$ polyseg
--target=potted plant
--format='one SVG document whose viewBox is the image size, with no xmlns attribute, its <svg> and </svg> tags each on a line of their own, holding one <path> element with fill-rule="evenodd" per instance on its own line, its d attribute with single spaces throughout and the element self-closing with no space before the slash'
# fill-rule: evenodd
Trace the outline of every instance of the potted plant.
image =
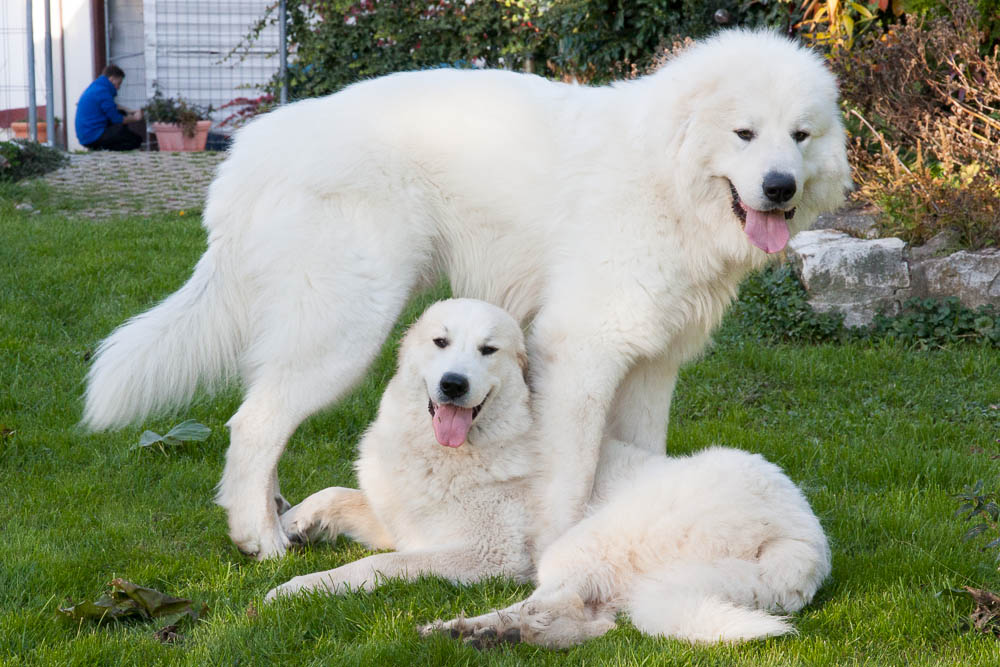
<svg viewBox="0 0 1000 667">
<path fill-rule="evenodd" d="M 145 119 L 149 122 L 151 130 L 156 136 L 160 151 L 204 151 L 208 133 L 212 124 L 210 117 L 212 107 L 193 104 L 180 97 L 174 98 L 166 97 L 158 85 L 154 83 L 154 94 L 143 109 Z"/>
<path fill-rule="evenodd" d="M 10 127 L 14 134 L 14 138 L 25 139 L 29 139 L 29 125 L 26 119 L 12 122 Z M 47 123 L 43 120 L 37 121 L 37 141 L 41 143 L 47 141 Z M 56 116 L 55 123 L 57 133 L 61 120 Z"/>
</svg>

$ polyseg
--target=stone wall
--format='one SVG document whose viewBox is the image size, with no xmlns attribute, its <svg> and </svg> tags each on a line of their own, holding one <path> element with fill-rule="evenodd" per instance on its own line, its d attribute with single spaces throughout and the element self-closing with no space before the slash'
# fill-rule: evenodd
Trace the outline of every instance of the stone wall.
<svg viewBox="0 0 1000 667">
<path fill-rule="evenodd" d="M 960 251 L 943 255 L 942 250 L 950 240 L 943 234 L 924 246 L 912 247 L 897 238 L 866 238 L 873 235 L 873 220 L 869 217 L 852 212 L 844 215 L 822 217 L 814 229 L 796 234 L 789 243 L 789 257 L 809 295 L 809 303 L 819 312 L 836 311 L 844 313 L 846 326 L 863 326 L 871 323 L 876 313 L 897 314 L 904 302 L 911 298 L 943 298 L 956 295 L 970 309 L 989 303 L 1000 308 L 1000 250 Z"/>
</svg>

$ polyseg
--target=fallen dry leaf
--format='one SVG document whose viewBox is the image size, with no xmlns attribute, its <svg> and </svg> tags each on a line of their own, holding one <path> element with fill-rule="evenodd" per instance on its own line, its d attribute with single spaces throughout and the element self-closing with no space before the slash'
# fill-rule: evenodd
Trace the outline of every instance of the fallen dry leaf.
<svg viewBox="0 0 1000 667">
<path fill-rule="evenodd" d="M 112 589 L 94 601 L 85 601 L 75 604 L 69 601 L 67 606 L 58 608 L 57 612 L 65 617 L 78 621 L 89 620 L 99 623 L 126 620 L 150 621 L 156 618 L 166 618 L 168 623 L 153 634 L 158 640 L 168 643 L 177 641 L 184 638 L 178 631 L 181 624 L 195 622 L 208 611 L 207 605 L 187 599 L 170 596 L 154 589 L 140 586 L 117 577 L 108 584 Z"/>
<path fill-rule="evenodd" d="M 968 619 L 976 630 L 1000 638 L 1000 596 L 993 592 L 980 589 L 975 589 L 967 586 L 963 588 L 973 600 L 974 608 Z"/>
</svg>

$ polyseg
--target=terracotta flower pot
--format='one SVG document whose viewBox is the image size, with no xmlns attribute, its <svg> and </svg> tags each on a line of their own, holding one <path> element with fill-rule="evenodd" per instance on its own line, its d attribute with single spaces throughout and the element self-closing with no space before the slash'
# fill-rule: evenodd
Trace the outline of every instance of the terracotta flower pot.
<svg viewBox="0 0 1000 667">
<path fill-rule="evenodd" d="M 11 123 L 11 129 L 13 130 L 15 138 L 25 139 L 29 139 L 29 125 L 27 121 L 16 121 Z M 40 143 L 47 141 L 47 123 L 40 120 L 37 124 L 37 141 Z M 59 123 L 57 121 L 56 126 L 58 130 Z"/>
<path fill-rule="evenodd" d="M 158 145 L 160 151 L 204 151 L 208 133 L 213 123 L 209 120 L 197 121 L 194 136 L 186 136 L 183 127 L 179 124 L 154 122 L 150 124 L 151 131 L 156 134 Z"/>
</svg>

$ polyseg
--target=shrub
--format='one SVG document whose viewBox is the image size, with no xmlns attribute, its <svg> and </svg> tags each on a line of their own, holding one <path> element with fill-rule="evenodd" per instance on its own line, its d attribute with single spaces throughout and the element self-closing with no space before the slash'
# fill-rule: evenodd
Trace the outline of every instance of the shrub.
<svg viewBox="0 0 1000 667">
<path fill-rule="evenodd" d="M 978 342 L 1000 348 L 1000 313 L 991 306 L 982 306 L 974 310 L 967 308 L 954 296 L 944 299 L 912 299 L 905 303 L 902 312 L 895 317 L 877 316 L 871 330 L 873 336 L 897 340 L 905 344 L 939 347 L 964 341 Z"/>
<path fill-rule="evenodd" d="M 289 67 L 289 96 L 293 99 L 330 94 L 358 80 L 400 71 L 445 66 L 459 67 L 521 65 L 529 41 L 536 30 L 530 19 L 535 14 L 524 0 L 484 1 L 471 2 L 442 0 L 317 0 L 307 3 L 288 3 L 287 40 L 293 62 Z M 263 28 L 277 19 L 273 6 L 253 28 L 243 44 L 248 47 Z M 269 88 L 276 95 L 279 82 L 274 80 Z"/>
<path fill-rule="evenodd" d="M 741 286 L 738 300 L 730 313 L 730 324 L 736 326 L 740 332 L 761 340 L 773 342 L 822 342 L 840 339 L 844 335 L 843 316 L 833 313 L 816 313 L 807 302 L 808 295 L 788 263 L 770 266 L 749 276 Z"/>
<path fill-rule="evenodd" d="M 194 137 L 196 129 L 196 123 L 200 120 L 209 120 L 213 107 L 198 105 L 187 101 L 180 97 L 175 98 L 167 97 L 157 83 L 154 81 L 154 94 L 143 108 L 144 115 L 147 121 L 152 122 L 179 124 L 183 128 L 185 136 Z"/>
<path fill-rule="evenodd" d="M 315 0 L 305 3 L 290 3 L 287 10 L 288 43 L 293 62 L 289 67 L 289 94 L 292 99 L 328 94 L 361 79 L 402 71 L 444 66 L 524 68 L 529 59 L 539 74 L 601 84 L 633 69 L 644 70 L 673 36 L 702 36 L 718 27 L 714 17 L 718 11 L 727 25 L 773 25 L 789 32 L 799 16 L 798 3 L 728 0 L 706 3 L 689 0 L 471 0 Z M 262 29 L 278 19 L 273 5 L 230 56 L 236 56 L 248 49 Z M 276 95 L 280 82 L 273 80 L 268 91 Z"/>
<path fill-rule="evenodd" d="M 40 176 L 59 168 L 68 162 L 68 158 L 65 153 L 57 149 L 34 142 L 18 140 L 0 142 L 0 181 L 14 182 L 28 178 Z"/>
<path fill-rule="evenodd" d="M 234 110 L 228 116 L 221 121 L 220 126 L 240 127 L 258 114 L 265 113 L 276 106 L 276 102 L 274 96 L 270 94 L 265 94 L 254 98 L 239 97 L 229 101 L 221 106 L 219 110 L 230 109 Z"/>
<path fill-rule="evenodd" d="M 816 313 L 807 302 L 808 295 L 788 263 L 770 266 L 749 276 L 741 286 L 738 299 L 728 315 L 720 335 L 724 337 L 745 336 L 773 343 L 789 342 L 796 343 L 842 342 L 848 340 L 885 340 L 918 347 L 940 347 L 962 343 L 973 343 L 1000 348 L 1000 313 L 990 305 L 974 309 L 966 308 L 957 298 L 937 299 L 912 299 L 905 303 L 900 314 L 894 316 L 878 315 L 871 326 L 847 329 L 843 325 L 843 317 L 835 313 Z"/>
<path fill-rule="evenodd" d="M 655 67 L 665 45 L 683 38 L 700 38 L 723 26 L 772 26 L 791 33 L 799 15 L 796 4 L 753 0 L 724 1 L 709 3 L 692 0 L 644 0 L 628 1 L 563 0 L 549 4 L 536 20 L 540 36 L 534 48 L 538 56 L 545 59 L 548 74 L 601 84 L 631 72 L 646 71 Z"/>
<path fill-rule="evenodd" d="M 937 17 L 910 16 L 908 21 L 865 36 L 850 50 L 843 49 L 832 52 L 832 64 L 841 81 L 852 137 L 850 152 L 860 196 L 876 204 L 885 214 L 883 231 L 919 244 L 943 229 L 956 230 L 963 245 L 976 248 L 1000 245 L 1000 139 L 1000 45 L 984 56 L 982 46 L 990 41 L 979 27 L 980 18 L 967 0 L 950 4 L 950 15 Z"/>
</svg>

